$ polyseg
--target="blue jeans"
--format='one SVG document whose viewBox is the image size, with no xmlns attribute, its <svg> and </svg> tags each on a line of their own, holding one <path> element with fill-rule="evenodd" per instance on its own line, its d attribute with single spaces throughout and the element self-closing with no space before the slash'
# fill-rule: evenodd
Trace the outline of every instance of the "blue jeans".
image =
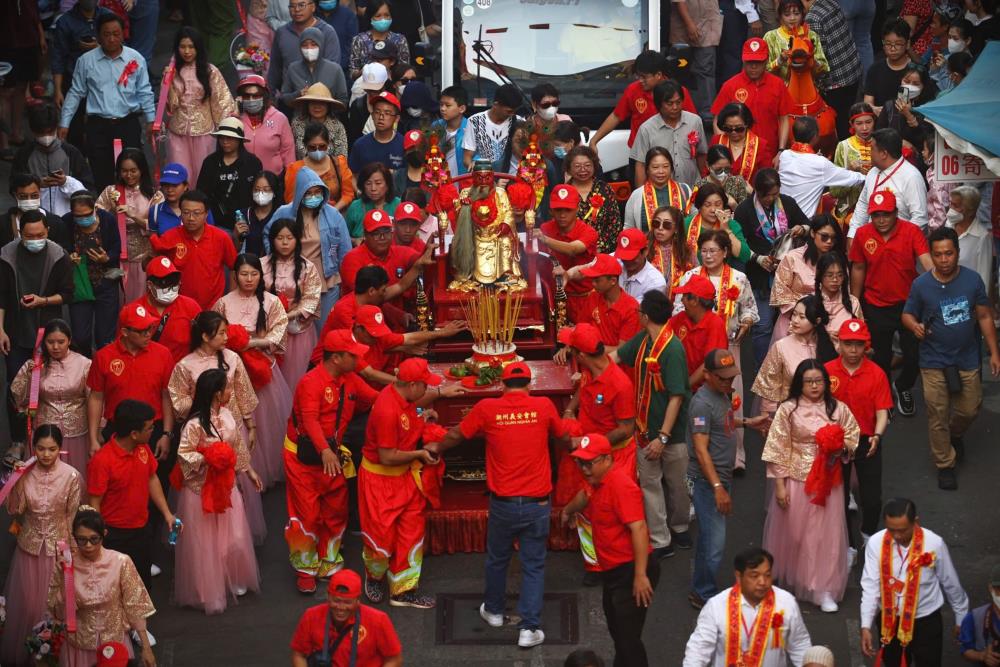
<svg viewBox="0 0 1000 667">
<path fill-rule="evenodd" d="M 758 369 L 766 356 L 770 343 L 778 311 L 769 304 L 770 294 L 770 289 L 763 290 L 754 288 L 753 293 L 760 318 L 759 322 L 753 325 L 751 329 L 751 335 L 755 361 Z"/>
<path fill-rule="evenodd" d="M 137 0 L 129 14 L 131 34 L 130 35 L 129 46 L 140 52 L 147 62 L 148 67 L 151 63 L 156 39 L 159 13 L 159 0 Z M 150 72 L 151 78 L 153 78 L 152 72 Z"/>
<path fill-rule="evenodd" d="M 716 574 L 724 555 L 726 531 L 726 518 L 717 511 L 714 490 L 705 478 L 694 479 L 692 498 L 699 527 L 695 553 L 692 586 L 695 593 L 704 600 L 708 600 L 719 592 L 716 583 Z M 730 492 L 730 484 L 723 483 L 723 488 Z"/>
<path fill-rule="evenodd" d="M 487 545 L 485 603 L 486 611 L 495 614 L 504 614 L 507 569 L 514 551 L 514 541 L 519 541 L 519 556 L 522 568 L 522 581 L 517 612 L 521 618 L 519 629 L 539 629 L 544 590 L 544 569 L 549 531 L 551 506 L 550 502 L 522 504 L 491 498 L 489 507 Z"/>
<path fill-rule="evenodd" d="M 870 0 L 838 0 L 852 34 L 857 48 L 862 67 L 862 74 L 865 75 L 872 64 L 874 58 L 872 40 L 872 25 L 876 11 L 875 3 Z"/>
<path fill-rule="evenodd" d="M 319 318 L 315 323 L 317 334 L 320 334 L 327 318 L 333 307 L 340 298 L 341 292 L 341 286 L 338 284 L 321 295 Z"/>
</svg>

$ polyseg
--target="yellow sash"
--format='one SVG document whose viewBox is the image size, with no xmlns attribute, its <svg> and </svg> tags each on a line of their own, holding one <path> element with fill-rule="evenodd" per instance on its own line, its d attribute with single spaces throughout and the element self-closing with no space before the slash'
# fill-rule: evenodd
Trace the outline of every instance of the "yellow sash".
<svg viewBox="0 0 1000 667">
<path fill-rule="evenodd" d="M 338 453 L 344 477 L 348 479 L 356 477 L 357 473 L 350 450 L 344 445 L 340 444 Z M 297 456 L 298 445 L 292 441 L 286 436 L 284 442 L 284 449 Z"/>
</svg>

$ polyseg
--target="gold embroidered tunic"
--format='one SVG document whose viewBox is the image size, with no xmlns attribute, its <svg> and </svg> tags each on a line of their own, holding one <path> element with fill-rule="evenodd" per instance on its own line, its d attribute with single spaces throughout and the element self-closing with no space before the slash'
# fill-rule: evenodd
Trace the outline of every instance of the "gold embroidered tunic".
<svg viewBox="0 0 1000 667">
<path fill-rule="evenodd" d="M 18 547 L 30 554 L 54 556 L 57 552 L 57 544 L 61 539 L 71 543 L 71 525 L 79 505 L 81 494 L 81 480 L 79 472 L 68 464 L 58 460 L 48 471 L 36 465 L 18 481 L 7 500 L 7 510 L 12 515 L 21 515 L 21 527 L 17 537 Z"/>
<path fill-rule="evenodd" d="M 767 464 L 767 478 L 789 478 L 801 482 L 805 482 L 817 453 L 815 434 L 820 428 L 829 424 L 839 424 L 845 432 L 844 445 L 851 453 L 857 448 L 860 430 L 854 417 L 845 404 L 838 402 L 832 418 L 827 416 L 825 403 L 821 400 L 816 403 L 802 396 L 798 401 L 792 400 L 784 401 L 779 405 L 765 442 L 762 459 Z"/>
</svg>

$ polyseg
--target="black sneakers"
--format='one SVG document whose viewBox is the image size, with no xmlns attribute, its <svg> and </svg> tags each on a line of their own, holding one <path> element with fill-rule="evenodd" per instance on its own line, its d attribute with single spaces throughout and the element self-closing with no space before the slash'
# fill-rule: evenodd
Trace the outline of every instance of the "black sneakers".
<svg viewBox="0 0 1000 667">
<path fill-rule="evenodd" d="M 688 550 L 693 548 L 693 541 L 689 531 L 679 532 L 675 532 L 671 531 L 672 539 L 672 543 L 677 549 Z"/>
<path fill-rule="evenodd" d="M 957 490 L 958 484 L 954 468 L 944 468 L 938 470 L 938 485 L 940 490 Z"/>
<path fill-rule="evenodd" d="M 900 390 L 897 388 L 896 404 L 899 414 L 906 417 L 912 417 L 915 413 L 915 404 L 912 391 L 910 390 Z"/>
<path fill-rule="evenodd" d="M 389 603 L 391 606 L 408 607 L 423 609 L 430 609 L 435 607 L 435 599 L 431 596 L 421 594 L 415 590 L 409 590 L 398 595 L 390 597 Z"/>
<path fill-rule="evenodd" d="M 963 437 L 953 437 L 951 440 L 951 444 L 954 450 L 955 450 L 956 462 L 961 462 L 964 460 L 965 452 L 965 445 Z"/>
</svg>

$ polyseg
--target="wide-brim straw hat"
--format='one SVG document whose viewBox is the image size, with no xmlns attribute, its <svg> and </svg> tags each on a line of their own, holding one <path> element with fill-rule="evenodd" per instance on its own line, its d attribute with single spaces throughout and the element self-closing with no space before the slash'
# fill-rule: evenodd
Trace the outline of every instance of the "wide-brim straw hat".
<svg viewBox="0 0 1000 667">
<path fill-rule="evenodd" d="M 249 141 L 245 136 L 242 122 L 238 118 L 228 117 L 220 122 L 218 127 L 211 135 L 217 137 L 234 138 L 244 142 Z"/>
<path fill-rule="evenodd" d="M 306 104 L 310 102 L 319 102 L 326 103 L 333 106 L 338 111 L 342 111 L 346 109 L 346 105 L 342 102 L 333 97 L 328 87 L 324 84 L 319 82 L 313 84 L 307 88 L 305 93 L 295 100 L 296 104 Z"/>
</svg>

